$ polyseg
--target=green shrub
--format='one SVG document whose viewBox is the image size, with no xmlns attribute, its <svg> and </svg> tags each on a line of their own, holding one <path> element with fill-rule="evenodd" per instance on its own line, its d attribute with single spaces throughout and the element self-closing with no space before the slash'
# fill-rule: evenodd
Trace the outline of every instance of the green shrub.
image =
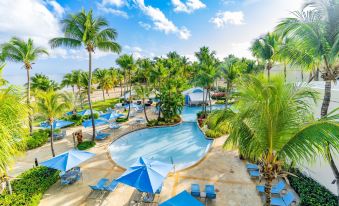
<svg viewBox="0 0 339 206">
<path fill-rule="evenodd" d="M 173 118 L 169 119 L 160 118 L 159 120 L 155 119 L 157 120 L 150 120 L 147 124 L 147 126 L 151 127 L 155 126 L 159 126 L 172 125 L 180 122 L 181 121 L 181 117 L 178 115 L 174 116 Z"/>
<path fill-rule="evenodd" d="M 217 104 L 225 104 L 225 100 L 218 100 L 214 103 Z"/>
<path fill-rule="evenodd" d="M 298 170 L 296 169 L 292 169 L 292 173 L 296 175 L 297 177 L 292 176 L 288 176 L 288 177 L 290 184 L 298 194 L 300 198 L 300 206 L 337 206 L 337 197 L 323 186 L 311 178 L 307 177 Z"/>
<path fill-rule="evenodd" d="M 125 122 L 129 121 L 128 120 L 127 118 L 118 118 L 117 117 L 116 122 L 120 123 Z"/>
<path fill-rule="evenodd" d="M 29 136 L 26 140 L 27 149 L 29 150 L 32 149 L 39 147 L 45 144 L 48 140 L 50 136 L 50 134 L 49 130 L 44 130 L 40 129 L 40 130 L 33 132 L 32 136 Z"/>
<path fill-rule="evenodd" d="M 97 144 L 93 141 L 83 141 L 83 142 L 77 145 L 77 148 L 80 150 L 85 150 L 93 147 Z"/>
<path fill-rule="evenodd" d="M 222 136 L 224 134 L 220 132 L 220 131 L 208 129 L 205 133 L 206 136 L 210 138 L 218 138 Z"/>
<path fill-rule="evenodd" d="M 25 206 L 23 205 L 32 206 L 37 206 L 39 203 L 45 191 L 58 180 L 59 176 L 59 171 L 45 167 L 36 167 L 28 170 L 17 177 L 21 179 L 17 179 L 11 182 L 12 184 L 13 193 L 11 196 L 6 190 L 0 197 L 0 205 L 3 206 Z"/>
</svg>

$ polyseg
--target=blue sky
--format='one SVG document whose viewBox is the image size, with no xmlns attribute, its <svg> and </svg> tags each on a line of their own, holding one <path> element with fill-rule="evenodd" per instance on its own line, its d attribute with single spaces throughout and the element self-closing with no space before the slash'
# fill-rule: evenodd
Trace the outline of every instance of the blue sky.
<svg viewBox="0 0 339 206">
<path fill-rule="evenodd" d="M 74 69 L 87 69 L 87 56 L 84 49 L 76 50 L 61 48 L 51 50 L 47 42 L 51 38 L 62 35 L 59 21 L 68 13 L 78 12 L 82 8 L 94 10 L 94 14 L 105 17 L 118 32 L 118 41 L 121 45 L 124 53 L 132 54 L 136 57 L 150 57 L 163 55 L 171 51 L 175 51 L 193 60 L 195 52 L 202 46 L 208 46 L 217 52 L 218 57 L 222 58 L 231 53 L 241 57 L 251 57 L 248 47 L 253 39 L 271 30 L 281 18 L 289 16 L 291 11 L 299 9 L 304 1 L 300 0 L 163 0 L 36 0 L 0 0 L 0 12 L 2 16 L 0 20 L 0 43 L 7 41 L 10 37 L 15 36 L 26 39 L 30 37 L 34 39 L 37 45 L 49 48 L 50 55 L 35 62 L 32 73 L 44 73 L 59 81 L 64 74 Z M 25 82 L 25 72 L 20 65 L 8 62 L 4 72 L 5 77 L 12 83 L 21 84 Z M 101 67 L 110 67 L 114 64 L 117 55 L 96 51 L 93 63 L 94 68 Z"/>
</svg>

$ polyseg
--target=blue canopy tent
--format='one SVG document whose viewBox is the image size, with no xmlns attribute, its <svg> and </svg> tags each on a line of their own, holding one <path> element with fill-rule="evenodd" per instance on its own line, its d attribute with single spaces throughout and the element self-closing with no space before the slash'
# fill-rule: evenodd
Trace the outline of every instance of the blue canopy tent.
<svg viewBox="0 0 339 206">
<path fill-rule="evenodd" d="M 101 119 L 109 120 L 118 118 L 123 116 L 125 115 L 113 112 L 110 112 L 103 114 L 98 117 Z"/>
<path fill-rule="evenodd" d="M 82 111 L 81 111 L 76 114 L 83 116 L 86 115 L 90 115 L 91 113 L 89 109 L 87 109 Z M 93 113 L 99 113 L 97 111 L 93 110 Z"/>
<path fill-rule="evenodd" d="M 157 190 L 161 187 L 164 180 L 168 174 L 173 168 L 173 166 L 169 164 L 163 163 L 159 161 L 150 160 L 142 157 L 140 157 L 134 164 L 123 173 L 120 177 L 115 180 L 119 182 L 126 184 L 135 188 L 142 192 L 148 192 L 153 194 L 157 192 Z"/>
<path fill-rule="evenodd" d="M 41 163 L 40 165 L 59 170 L 64 172 L 69 170 L 77 166 L 83 162 L 95 156 L 95 154 L 88 152 L 83 151 L 74 149 L 73 149 L 61 154 Z"/>
<path fill-rule="evenodd" d="M 185 190 L 184 191 L 180 193 L 174 197 L 160 204 L 160 206 L 188 206 L 186 205 L 193 206 L 204 206 L 202 203 L 197 200 L 192 196 Z"/>
<path fill-rule="evenodd" d="M 100 119 L 95 119 L 94 122 L 95 126 L 99 126 L 110 123 L 106 120 Z M 81 124 L 85 127 L 92 127 L 92 120 L 90 119 L 85 121 Z"/>
<path fill-rule="evenodd" d="M 55 120 L 53 123 L 53 128 L 56 129 L 62 128 L 70 125 L 74 124 L 74 122 L 62 120 Z M 40 127 L 48 129 L 46 128 L 50 128 L 50 124 L 47 122 L 42 122 L 41 124 L 40 122 Z"/>
</svg>

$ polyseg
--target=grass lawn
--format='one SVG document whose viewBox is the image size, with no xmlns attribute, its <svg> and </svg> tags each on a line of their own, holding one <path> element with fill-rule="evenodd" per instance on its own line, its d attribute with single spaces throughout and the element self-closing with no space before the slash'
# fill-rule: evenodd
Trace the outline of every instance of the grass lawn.
<svg viewBox="0 0 339 206">
<path fill-rule="evenodd" d="M 92 106 L 94 110 L 99 111 L 101 111 L 105 112 L 107 108 L 110 108 L 108 107 L 114 108 L 115 104 L 118 103 L 119 103 L 119 98 L 112 98 L 110 99 L 106 99 L 104 102 L 103 100 L 101 101 L 92 102 Z M 84 108 L 87 109 L 90 107 L 87 105 L 85 105 Z M 81 109 L 78 109 L 78 111 L 81 111 Z"/>
</svg>

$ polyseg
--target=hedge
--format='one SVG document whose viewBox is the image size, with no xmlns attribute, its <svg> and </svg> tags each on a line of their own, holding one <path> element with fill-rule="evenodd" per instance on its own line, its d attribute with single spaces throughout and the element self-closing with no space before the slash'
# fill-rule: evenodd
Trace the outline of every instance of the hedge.
<svg viewBox="0 0 339 206">
<path fill-rule="evenodd" d="M 85 150 L 93 147 L 97 144 L 93 141 L 83 141 L 83 142 L 77 145 L 77 148 L 80 150 Z"/>
<path fill-rule="evenodd" d="M 45 167 L 40 166 L 26 171 L 17 177 L 21 179 L 16 179 L 11 182 L 13 192 L 14 193 L 10 195 L 6 190 L 0 197 L 0 206 L 37 206 L 39 203 L 45 191 L 58 180 L 59 176 L 59 171 Z"/>
<path fill-rule="evenodd" d="M 32 136 L 29 136 L 26 140 L 27 148 L 28 150 L 36 148 L 41 146 L 45 144 L 48 140 L 50 135 L 48 130 L 42 130 L 43 129 L 33 132 Z"/>
<path fill-rule="evenodd" d="M 300 198 L 300 206 L 337 206 L 337 197 L 323 186 L 311 178 L 307 177 L 298 170 L 296 169 L 292 169 L 294 170 L 290 171 L 298 177 L 290 176 L 288 177 L 290 184 L 298 194 Z"/>
</svg>

